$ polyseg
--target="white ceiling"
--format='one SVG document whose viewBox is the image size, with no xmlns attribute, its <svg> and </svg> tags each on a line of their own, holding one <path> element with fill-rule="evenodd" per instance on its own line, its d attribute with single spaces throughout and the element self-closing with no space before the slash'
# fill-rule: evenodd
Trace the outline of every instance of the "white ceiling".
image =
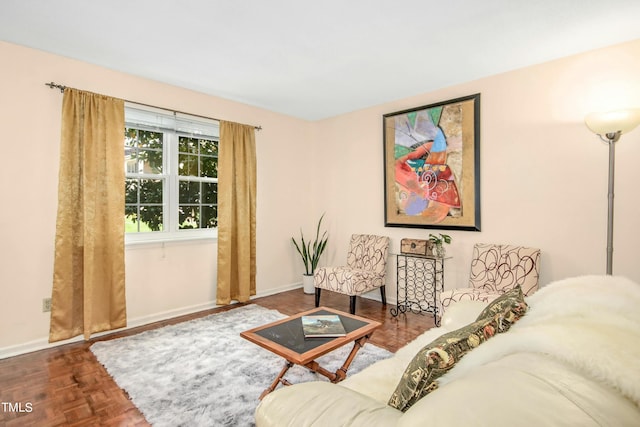
<svg viewBox="0 0 640 427">
<path fill-rule="evenodd" d="M 640 38 L 640 0 L 259 0 L 0 0 L 0 40 L 31 47 L 128 73 L 264 108 L 304 119 L 317 120 L 576 53 Z M 58 83 L 74 86 L 72 80 Z"/>
</svg>

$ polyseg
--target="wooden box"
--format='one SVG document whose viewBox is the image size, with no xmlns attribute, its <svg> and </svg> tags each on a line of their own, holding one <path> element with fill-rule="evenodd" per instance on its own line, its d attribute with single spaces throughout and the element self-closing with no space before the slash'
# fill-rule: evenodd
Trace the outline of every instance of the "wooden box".
<svg viewBox="0 0 640 427">
<path fill-rule="evenodd" d="M 422 239 L 410 239 L 406 238 L 401 240 L 401 244 L 400 251 L 402 254 L 421 255 L 421 256 L 432 255 L 432 242 Z"/>
</svg>

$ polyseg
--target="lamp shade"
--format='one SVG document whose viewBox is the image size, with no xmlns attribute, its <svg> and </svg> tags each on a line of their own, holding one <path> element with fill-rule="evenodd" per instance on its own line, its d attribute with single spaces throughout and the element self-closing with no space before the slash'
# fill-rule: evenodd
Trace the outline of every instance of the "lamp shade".
<svg viewBox="0 0 640 427">
<path fill-rule="evenodd" d="M 614 133 L 619 131 L 623 134 L 630 132 L 640 123 L 640 109 L 629 109 L 627 110 L 621 110 L 605 112 L 596 112 L 588 114 L 585 118 L 585 124 L 591 131 L 599 135 L 605 135 L 609 133 Z"/>
</svg>

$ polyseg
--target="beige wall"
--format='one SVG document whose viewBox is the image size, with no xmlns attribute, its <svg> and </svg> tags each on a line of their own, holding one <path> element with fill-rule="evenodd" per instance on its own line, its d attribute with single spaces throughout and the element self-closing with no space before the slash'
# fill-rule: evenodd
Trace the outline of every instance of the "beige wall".
<svg viewBox="0 0 640 427">
<path fill-rule="evenodd" d="M 451 231 L 453 242 L 447 252 L 454 257 L 446 263 L 446 288 L 466 285 L 472 245 L 476 242 L 499 242 L 534 246 L 542 249 L 541 283 L 581 274 L 605 274 L 608 147 L 584 126 L 583 118 L 588 112 L 629 107 L 640 107 L 640 40 L 494 76 L 329 119 L 319 123 L 323 143 L 319 150 L 317 173 L 320 177 L 318 193 L 323 195 L 329 218 L 333 219 L 334 252 L 324 261 L 336 263 L 347 249 L 346 236 L 352 232 L 373 232 L 392 236 L 393 250 L 398 251 L 401 237 L 426 238 L 431 230 L 383 227 L 382 115 L 481 92 L 481 232 Z M 640 127 L 617 142 L 615 209 L 614 272 L 640 282 L 639 244 L 640 238 L 640 192 L 637 187 L 640 182 Z M 395 278 L 392 274 L 389 283 L 395 296 Z"/>
<path fill-rule="evenodd" d="M 332 240 L 322 264 L 343 262 L 349 233 L 358 232 L 389 234 L 396 252 L 402 237 L 425 238 L 431 230 L 384 228 L 382 176 L 382 114 L 481 92 L 481 159 L 482 233 L 451 231 L 454 241 L 448 251 L 453 257 L 447 264 L 447 287 L 462 286 L 467 279 L 471 246 L 475 241 L 515 243 L 542 248 L 542 283 L 579 274 L 604 273 L 605 263 L 607 146 L 585 128 L 582 120 L 587 111 L 640 105 L 640 40 L 472 82 L 312 123 L 26 48 L 0 42 L 0 114 L 5 132 L 0 144 L 3 162 L 0 172 L 2 199 L 0 261 L 0 357 L 46 346 L 49 316 L 41 312 L 41 299 L 50 295 L 55 224 L 61 95 L 43 85 L 51 81 L 144 103 L 245 123 L 262 125 L 264 129 L 257 134 L 258 166 L 258 295 L 272 293 L 299 285 L 302 268 L 289 240 L 301 226 L 310 233 L 320 213 L 325 212 Z M 132 325 L 212 306 L 215 295 L 215 242 L 185 242 L 126 247 L 128 315 Z M 640 202 L 636 186 L 640 179 L 640 128 L 617 143 L 616 219 L 614 271 L 640 282 L 637 243 L 640 239 Z M 395 300 L 395 277 L 391 262 L 388 283 L 390 300 Z"/>
<path fill-rule="evenodd" d="M 0 357 L 44 346 L 48 335 L 49 315 L 41 311 L 41 300 L 51 294 L 56 207 L 60 125 L 62 94 L 43 85 L 50 81 L 134 101 L 217 118 L 262 126 L 263 130 L 256 134 L 258 163 L 257 249 L 258 289 L 262 295 L 299 285 L 301 270 L 294 257 L 289 239 L 301 225 L 311 227 L 316 215 L 314 198 L 310 196 L 313 182 L 307 172 L 308 164 L 290 159 L 313 158 L 314 145 L 312 140 L 315 124 L 241 104 L 116 72 L 99 67 L 7 43 L 0 42 L 0 116 L 4 131 L 0 144 L 3 164 L 0 170 L 2 209 L 0 219 L 0 288 Z M 127 308 L 130 326 L 215 306 L 216 250 L 215 241 L 127 246 L 126 252 Z"/>
</svg>

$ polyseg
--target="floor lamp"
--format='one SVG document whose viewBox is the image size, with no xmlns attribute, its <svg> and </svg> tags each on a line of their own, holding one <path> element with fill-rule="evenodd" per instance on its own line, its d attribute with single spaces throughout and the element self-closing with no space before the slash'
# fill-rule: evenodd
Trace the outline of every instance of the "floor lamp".
<svg viewBox="0 0 640 427">
<path fill-rule="evenodd" d="M 606 275 L 612 275 L 613 245 L 614 183 L 615 171 L 615 143 L 619 140 L 621 135 L 632 131 L 640 122 L 640 109 L 632 109 L 630 110 L 623 110 L 600 113 L 591 113 L 586 116 L 585 123 L 590 130 L 599 136 L 601 140 L 608 144 L 609 150 L 608 191 L 607 243 L 606 254 L 607 252 Z"/>
</svg>

